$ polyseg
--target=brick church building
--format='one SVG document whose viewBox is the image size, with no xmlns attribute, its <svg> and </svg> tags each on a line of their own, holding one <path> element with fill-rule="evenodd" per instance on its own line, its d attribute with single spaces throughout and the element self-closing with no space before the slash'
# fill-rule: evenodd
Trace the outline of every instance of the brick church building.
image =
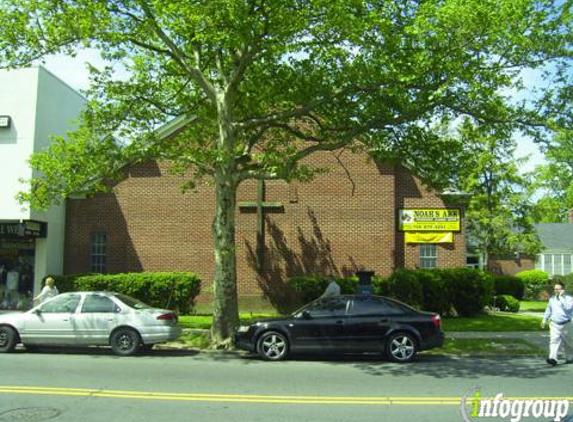
<svg viewBox="0 0 573 422">
<path fill-rule="evenodd" d="M 245 182 L 240 186 L 236 213 L 237 275 L 240 304 L 279 304 L 286 293 L 285 282 L 290 277 L 303 274 L 352 275 L 358 270 L 370 270 L 381 276 L 389 276 L 396 268 L 445 267 L 465 267 L 465 240 L 463 228 L 463 209 L 457 204 L 446 203 L 442 195 L 426 186 L 409 170 L 402 166 L 377 163 L 362 153 L 338 152 L 319 152 L 307 158 L 312 164 L 331 169 L 309 183 L 287 183 L 283 181 Z M 150 162 L 127 169 L 124 179 L 116 184 L 112 193 L 81 199 L 70 199 L 67 204 L 66 217 L 64 272 L 68 274 L 92 272 L 112 273 L 147 271 L 191 271 L 199 274 L 203 281 L 199 302 L 210 302 L 214 260 L 211 226 L 214 214 L 214 188 L 208 185 L 198 186 L 196 190 L 181 193 L 180 187 L 185 180 L 180 176 L 171 174 L 168 163 Z M 423 237 L 406 241 L 408 233 L 400 230 L 398 221 L 404 210 L 456 209 L 459 231 L 450 234 L 446 241 Z"/>
</svg>

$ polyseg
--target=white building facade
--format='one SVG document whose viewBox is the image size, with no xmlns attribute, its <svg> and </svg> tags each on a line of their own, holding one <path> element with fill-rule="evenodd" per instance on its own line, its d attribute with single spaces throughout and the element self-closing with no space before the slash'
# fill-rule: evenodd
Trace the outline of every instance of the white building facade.
<svg viewBox="0 0 573 422">
<path fill-rule="evenodd" d="M 62 274 L 63 265 L 65 217 L 65 206 L 54 206 L 46 211 L 38 211 L 18 203 L 15 195 L 28 188 L 20 180 L 30 180 L 35 176 L 28 162 L 30 155 L 44 150 L 49 144 L 51 135 L 63 135 L 74 128 L 75 121 L 85 104 L 86 99 L 41 66 L 24 69 L 0 71 L 0 284 L 0 309 L 12 309 L 28 307 L 30 298 L 40 291 L 42 278 L 48 274 Z"/>
</svg>

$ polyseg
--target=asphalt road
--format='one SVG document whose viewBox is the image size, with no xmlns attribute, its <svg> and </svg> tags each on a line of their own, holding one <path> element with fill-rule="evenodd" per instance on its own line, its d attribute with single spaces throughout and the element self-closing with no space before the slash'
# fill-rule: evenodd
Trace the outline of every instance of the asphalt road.
<svg viewBox="0 0 573 422">
<path fill-rule="evenodd" d="M 0 356 L 0 421 L 36 421 L 97 422 L 208 421 L 212 422 L 297 421 L 365 421 L 461 421 L 461 397 L 479 387 L 482 396 L 494 396 L 501 392 L 504 396 L 528 398 L 567 397 L 573 401 L 573 365 L 550 367 L 541 360 L 523 359 L 452 359 L 436 356 L 420 357 L 416 363 L 402 365 L 385 362 L 372 357 L 306 358 L 274 363 L 266 362 L 245 355 L 182 351 L 154 351 L 142 356 L 121 358 L 104 349 L 89 349 L 70 352 L 48 351 L 37 353 L 18 352 Z M 495 417 L 483 420 L 503 420 Z M 550 420 L 525 418 L 521 420 Z M 569 413 L 573 415 L 573 403 Z"/>
</svg>

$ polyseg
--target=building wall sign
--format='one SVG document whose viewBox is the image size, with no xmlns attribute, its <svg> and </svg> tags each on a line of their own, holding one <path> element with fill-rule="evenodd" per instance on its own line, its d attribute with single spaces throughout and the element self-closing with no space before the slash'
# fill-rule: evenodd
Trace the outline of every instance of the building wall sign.
<svg viewBox="0 0 573 422">
<path fill-rule="evenodd" d="M 31 221 L 25 221 L 23 222 L 0 222 L 0 237 L 11 238 L 45 238 L 47 235 L 47 224 L 43 222 Z"/>
<path fill-rule="evenodd" d="M 410 232 L 406 231 L 405 234 L 405 242 L 408 243 L 430 244 L 443 243 L 454 243 L 454 234 L 451 232 Z"/>
<path fill-rule="evenodd" d="M 405 208 L 399 210 L 398 216 L 399 230 L 404 231 L 408 231 L 423 232 L 427 231 L 436 232 L 460 232 L 461 228 L 461 213 L 460 209 L 454 208 L 435 208 L 421 209 Z"/>
</svg>

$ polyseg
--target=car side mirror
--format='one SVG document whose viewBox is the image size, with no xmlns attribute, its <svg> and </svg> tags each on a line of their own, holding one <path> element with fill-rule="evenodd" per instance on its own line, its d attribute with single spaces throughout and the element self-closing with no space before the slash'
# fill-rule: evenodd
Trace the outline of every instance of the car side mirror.
<svg viewBox="0 0 573 422">
<path fill-rule="evenodd" d="M 34 309 L 33 313 L 38 314 L 36 315 L 40 315 L 42 312 L 41 308 L 38 308 Z"/>
<path fill-rule="evenodd" d="M 308 310 L 304 310 L 306 311 L 303 311 L 301 315 L 302 319 L 306 319 L 307 320 L 312 319 L 312 317 L 309 311 Z"/>
</svg>

